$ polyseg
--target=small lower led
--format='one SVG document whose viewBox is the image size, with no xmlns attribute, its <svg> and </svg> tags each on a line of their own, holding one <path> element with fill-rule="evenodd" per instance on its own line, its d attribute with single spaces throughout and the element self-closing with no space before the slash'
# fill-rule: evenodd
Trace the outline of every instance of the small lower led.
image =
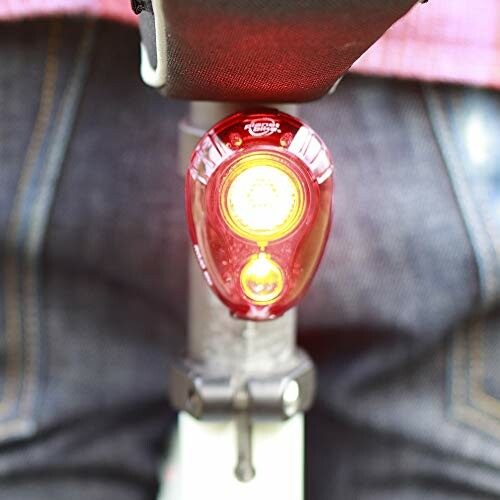
<svg viewBox="0 0 500 500">
<path fill-rule="evenodd" d="M 241 272 L 240 279 L 241 286 L 244 293 L 248 298 L 257 303 L 262 304 L 268 304 L 277 299 L 283 290 L 284 286 L 284 278 L 282 269 L 267 253 L 262 252 L 251 257 L 249 262 L 244 266 Z"/>
</svg>

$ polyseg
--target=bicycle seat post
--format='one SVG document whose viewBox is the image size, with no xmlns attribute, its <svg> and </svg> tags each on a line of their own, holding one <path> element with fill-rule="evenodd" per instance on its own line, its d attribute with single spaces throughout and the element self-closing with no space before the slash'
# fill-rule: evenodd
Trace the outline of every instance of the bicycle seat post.
<svg viewBox="0 0 500 500">
<path fill-rule="evenodd" d="M 296 310 L 292 309 L 277 319 L 259 322 L 234 318 L 209 288 L 193 254 L 190 267 L 187 356 L 173 367 L 170 379 L 170 396 L 172 404 L 180 410 L 177 451 L 171 459 L 172 470 L 176 470 L 180 490 L 171 487 L 165 489 L 164 499 L 189 500 L 199 496 L 212 499 L 208 484 L 213 484 L 213 493 L 218 500 L 241 498 L 267 498 L 272 490 L 288 500 L 301 500 L 303 496 L 303 413 L 312 403 L 315 386 L 315 369 L 309 357 L 296 347 Z M 191 104 L 189 118 L 180 124 L 180 167 L 185 172 L 192 150 L 206 129 L 225 116 L 243 108 L 242 104 L 200 102 Z M 283 109 L 288 112 L 293 105 Z"/>
</svg>

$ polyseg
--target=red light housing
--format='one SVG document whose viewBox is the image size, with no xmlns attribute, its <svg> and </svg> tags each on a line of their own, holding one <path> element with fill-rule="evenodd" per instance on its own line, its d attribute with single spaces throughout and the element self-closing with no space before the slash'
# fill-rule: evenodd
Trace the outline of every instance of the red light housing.
<svg viewBox="0 0 500 500">
<path fill-rule="evenodd" d="M 332 216 L 333 166 L 329 152 L 320 137 L 306 124 L 287 114 L 273 110 L 232 114 L 217 124 L 201 138 L 192 155 L 186 182 L 186 201 L 189 226 L 196 256 L 208 284 L 236 317 L 254 320 L 265 320 L 279 316 L 295 305 L 305 292 L 314 275 L 324 250 Z"/>
</svg>

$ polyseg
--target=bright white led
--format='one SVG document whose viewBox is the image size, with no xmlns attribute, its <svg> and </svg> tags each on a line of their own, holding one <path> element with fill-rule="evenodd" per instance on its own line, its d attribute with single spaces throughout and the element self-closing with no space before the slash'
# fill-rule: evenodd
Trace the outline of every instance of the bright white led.
<svg viewBox="0 0 500 500">
<path fill-rule="evenodd" d="M 294 207 L 297 203 L 297 192 L 294 184 L 286 173 L 274 167 L 264 166 L 255 166 L 243 172 L 235 178 L 228 191 L 228 199 L 229 209 L 234 219 L 243 227 L 256 232 L 262 232 L 271 231 L 282 226 L 293 212 Z"/>
<path fill-rule="evenodd" d="M 225 206 L 225 218 L 232 228 L 239 234 L 252 239 L 275 240 L 280 238 L 292 230 L 297 224 L 303 212 L 303 191 L 299 180 L 293 172 L 286 167 L 279 165 L 257 163 L 253 162 L 245 163 L 236 168 L 227 181 L 228 186 L 225 192 L 226 201 Z"/>
</svg>

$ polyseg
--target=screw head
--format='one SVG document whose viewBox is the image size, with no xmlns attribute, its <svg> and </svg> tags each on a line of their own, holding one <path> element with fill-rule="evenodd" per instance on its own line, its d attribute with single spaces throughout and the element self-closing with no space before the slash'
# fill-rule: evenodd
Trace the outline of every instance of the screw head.
<svg viewBox="0 0 500 500">
<path fill-rule="evenodd" d="M 189 391 L 187 396 L 186 407 L 187 411 L 195 417 L 201 415 L 202 407 L 202 400 L 199 394 L 193 386 Z"/>
<path fill-rule="evenodd" d="M 256 474 L 254 468 L 250 462 L 244 460 L 240 460 L 237 465 L 234 472 L 236 477 L 240 482 L 245 483 L 249 482 L 254 479 Z"/>
<path fill-rule="evenodd" d="M 283 392 L 283 397 L 282 395 L 283 402 L 283 406 L 286 416 L 291 417 L 298 411 L 300 403 L 300 397 L 301 395 L 300 390 L 300 386 L 296 380 L 291 380 L 286 386 Z"/>
</svg>

